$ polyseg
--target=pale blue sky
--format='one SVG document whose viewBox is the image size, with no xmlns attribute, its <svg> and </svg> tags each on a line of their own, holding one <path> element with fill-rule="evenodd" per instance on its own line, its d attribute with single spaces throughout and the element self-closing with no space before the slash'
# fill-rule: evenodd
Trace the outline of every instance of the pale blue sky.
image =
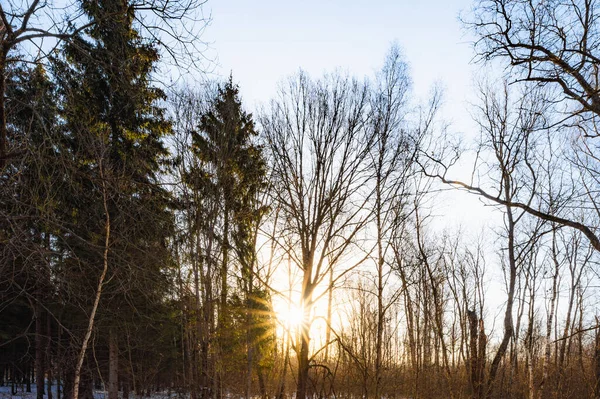
<svg viewBox="0 0 600 399">
<path fill-rule="evenodd" d="M 466 103 L 471 98 L 473 73 L 479 67 L 470 63 L 473 56 L 471 44 L 472 38 L 467 35 L 458 18 L 460 13 L 469 13 L 473 0 L 426 1 L 390 0 L 308 0 L 304 1 L 270 0 L 209 0 L 205 10 L 211 13 L 212 21 L 203 38 L 211 44 L 212 57 L 217 57 L 216 73 L 226 78 L 232 70 L 235 81 L 240 84 L 243 100 L 247 109 L 254 112 L 261 103 L 266 103 L 276 94 L 278 82 L 302 68 L 315 77 L 339 67 L 356 77 L 372 76 L 381 65 L 391 43 L 395 41 L 400 45 L 410 66 L 414 92 L 417 99 L 425 100 L 434 83 L 441 83 L 445 89 L 444 120 L 450 123 L 450 131 L 461 133 L 469 141 L 477 135 Z M 464 225 L 476 234 L 490 215 L 475 196 L 453 192 L 443 197 L 437 212 L 447 217 L 437 220 L 443 225 Z M 466 167 L 458 177 L 468 178 L 470 169 Z"/>
<path fill-rule="evenodd" d="M 304 1 L 248 0 L 209 0 L 205 9 L 211 12 L 213 20 L 203 39 L 209 41 L 218 59 L 217 73 L 225 77 L 233 70 L 234 78 L 240 84 L 244 99 L 251 109 L 258 102 L 266 102 L 276 91 L 277 82 L 302 68 L 315 76 L 339 67 L 356 76 L 371 75 L 381 64 L 391 42 L 397 41 L 403 49 L 411 68 L 415 94 L 425 96 L 434 81 L 441 81 L 447 89 L 448 105 L 463 101 L 465 88 L 471 84 L 470 63 L 472 53 L 468 37 L 464 35 L 458 17 L 460 10 L 469 11 L 471 0 L 432 1 L 382 0 L 363 1 L 353 0 L 308 0 Z"/>
</svg>

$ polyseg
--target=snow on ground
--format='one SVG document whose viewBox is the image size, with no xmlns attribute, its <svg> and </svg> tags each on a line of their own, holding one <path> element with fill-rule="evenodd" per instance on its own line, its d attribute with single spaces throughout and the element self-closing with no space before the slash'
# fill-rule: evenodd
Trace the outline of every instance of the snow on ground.
<svg viewBox="0 0 600 399">
<path fill-rule="evenodd" d="M 35 399 L 37 391 L 35 384 L 31 384 L 31 392 L 26 392 L 26 385 L 18 386 L 16 395 L 11 395 L 11 388 L 10 384 L 7 386 L 0 386 L 0 399 L 6 399 L 10 398 L 21 399 Z M 154 393 L 149 397 L 143 396 L 144 399 L 158 399 L 181 398 L 187 396 L 179 395 L 174 392 L 170 394 L 166 393 Z M 109 394 L 105 391 L 99 390 L 94 390 L 94 399 L 107 399 Z M 56 386 L 53 386 L 53 399 L 57 398 Z M 139 397 L 134 395 L 130 395 L 130 399 L 138 399 Z M 46 394 L 43 398 L 47 398 Z"/>
</svg>

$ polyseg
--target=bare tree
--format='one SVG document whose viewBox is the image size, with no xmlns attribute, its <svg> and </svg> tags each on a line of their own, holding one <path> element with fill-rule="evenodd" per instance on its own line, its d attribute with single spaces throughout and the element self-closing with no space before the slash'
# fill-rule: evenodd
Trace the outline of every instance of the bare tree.
<svg viewBox="0 0 600 399">
<path fill-rule="evenodd" d="M 104 245 L 102 259 L 102 271 L 99 278 L 94 298 L 93 305 L 88 317 L 88 325 L 84 335 L 78 355 L 74 372 L 74 380 L 72 392 L 72 399 L 79 399 L 79 389 L 82 366 L 85 358 L 88 346 L 94 327 L 95 318 L 102 295 L 103 288 L 109 267 L 109 255 L 111 228 L 111 220 L 109 210 L 109 184 L 110 180 L 105 165 L 106 161 L 105 156 L 107 152 L 105 146 L 99 146 L 98 168 L 102 195 L 102 202 L 105 215 L 104 226 Z"/>
<path fill-rule="evenodd" d="M 309 349 L 310 343 L 311 310 L 316 299 L 315 290 L 327 277 L 331 268 L 346 260 L 345 256 L 356 241 L 359 233 L 368 221 L 370 214 L 366 209 L 369 173 L 364 162 L 374 141 L 365 126 L 368 108 L 368 85 L 338 74 L 328 75 L 319 80 L 313 80 L 302 71 L 282 86 L 278 99 L 271 102 L 270 113 L 262 116 L 261 123 L 273 164 L 274 198 L 281 205 L 282 234 L 288 236 L 291 246 L 283 249 L 289 252 L 293 262 L 302 270 L 301 307 L 304 315 L 298 359 L 297 398 L 306 398 L 307 394 L 310 363 Z M 343 269 L 348 270 L 353 265 L 348 265 Z"/>
<path fill-rule="evenodd" d="M 575 109 L 567 116 L 578 115 L 585 119 L 590 117 L 597 118 L 600 113 L 600 89 L 598 76 L 600 60 L 600 31 L 598 27 L 598 3 L 593 0 L 577 0 L 573 1 L 557 0 L 548 1 L 540 0 L 531 1 L 509 0 L 481 0 L 476 3 L 474 20 L 467 22 L 479 37 L 474 46 L 478 55 L 485 60 L 497 58 L 508 61 L 520 80 L 555 86 L 563 92 L 567 99 L 575 101 Z M 598 131 L 587 134 L 597 135 Z"/>
<path fill-rule="evenodd" d="M 587 175 L 588 179 L 580 182 L 577 186 L 585 188 L 581 196 L 573 196 L 571 206 L 585 207 L 589 205 L 596 209 L 594 220 L 598 217 L 597 197 L 590 194 L 597 191 L 597 176 L 591 171 L 598 162 L 597 150 L 588 142 L 589 138 L 598 136 L 597 123 L 600 116 L 599 56 L 600 34 L 598 19 L 598 3 L 593 0 L 564 1 L 480 0 L 475 7 L 473 20 L 466 22 L 478 36 L 475 46 L 478 55 L 484 60 L 499 59 L 509 63 L 517 81 L 533 82 L 537 85 L 560 90 L 565 101 L 552 97 L 545 100 L 547 107 L 565 104 L 558 112 L 564 112 L 563 117 L 554 123 L 566 133 L 571 133 L 577 149 L 583 150 L 585 162 L 575 162 L 575 169 L 581 177 Z M 530 202 L 514 199 L 510 202 L 486 191 L 468 185 L 464 187 L 497 203 L 521 209 L 536 217 L 581 231 L 596 250 L 600 252 L 600 240 L 593 223 L 583 222 L 576 215 L 536 206 Z M 548 193 L 541 191 L 536 194 L 544 200 Z"/>
<path fill-rule="evenodd" d="M 390 285 L 390 279 L 393 275 L 392 269 L 387 266 L 390 260 L 391 231 L 397 217 L 405 217 L 403 211 L 409 199 L 409 179 L 412 171 L 414 157 L 419 138 L 410 137 L 408 126 L 402 126 L 407 110 L 408 92 L 410 85 L 406 64 L 398 47 L 392 46 L 387 55 L 384 66 L 377 77 L 371 100 L 372 117 L 370 122 L 373 130 L 374 144 L 370 159 L 375 187 L 373 207 L 376 233 L 376 252 L 375 256 L 376 272 L 377 317 L 374 370 L 375 398 L 381 398 L 384 334 L 386 313 L 399 297 L 398 292 L 386 293 Z M 389 301 L 386 302 L 386 295 L 390 295 Z"/>
<path fill-rule="evenodd" d="M 207 398 L 212 396 L 215 364 L 215 360 L 212 354 L 215 336 L 215 308 L 218 284 L 217 279 L 219 245 L 217 241 L 218 219 L 218 202 L 207 180 L 205 163 L 192 151 L 192 136 L 202 116 L 209 108 L 212 99 L 216 97 L 217 87 L 214 83 L 208 83 L 202 92 L 179 90 L 171 94 L 171 117 L 174 122 L 173 146 L 176 159 L 176 169 L 173 174 L 173 189 L 181 204 L 180 211 L 177 215 L 177 244 L 180 266 L 184 275 L 181 282 L 182 296 L 190 298 L 184 313 L 190 318 L 186 325 L 184 355 L 187 370 L 185 374 L 187 381 L 186 386 L 193 398 Z"/>
<path fill-rule="evenodd" d="M 514 204 L 522 197 L 527 204 L 531 202 L 531 193 L 536 187 L 536 172 L 532 165 L 532 155 L 535 151 L 536 134 L 544 125 L 542 93 L 536 90 L 526 91 L 513 103 L 512 94 L 505 83 L 503 92 L 495 94 L 491 87 L 481 87 L 481 104 L 478 109 L 480 117 L 477 121 L 482 133 L 479 154 L 488 169 L 483 175 L 490 179 L 490 189 L 482 189 L 476 181 L 469 184 L 452 180 L 446 177 L 448 170 L 442 160 L 428 156 L 439 167 L 435 173 L 424 172 L 438 178 L 445 183 L 460 186 L 477 193 L 487 199 L 493 198 L 495 202 L 502 205 L 505 221 L 507 245 L 505 263 L 507 270 L 507 302 L 505 311 L 503 336 L 489 369 L 486 397 L 490 395 L 492 386 L 496 378 L 501 361 L 514 334 L 513 307 L 519 265 L 524 261 L 532 239 L 519 244 L 518 239 L 518 222 L 529 213 Z M 489 151 L 490 158 L 485 158 L 486 150 Z"/>
</svg>

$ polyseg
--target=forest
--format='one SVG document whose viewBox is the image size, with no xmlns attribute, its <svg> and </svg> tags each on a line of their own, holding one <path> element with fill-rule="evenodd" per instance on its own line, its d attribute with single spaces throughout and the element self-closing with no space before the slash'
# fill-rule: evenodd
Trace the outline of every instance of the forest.
<svg viewBox="0 0 600 399">
<path fill-rule="evenodd" d="M 45 399 L 141 398 L 254 399 L 600 398 L 600 4 L 595 0 L 476 0 L 461 22 L 472 37 L 473 60 L 485 73 L 475 86 L 477 100 L 466 110 L 477 127 L 474 144 L 461 141 L 443 117 L 444 93 L 436 87 L 425 100 L 414 98 L 409 63 L 398 44 L 392 44 L 373 75 L 359 78 L 339 69 L 316 77 L 301 69 L 281 80 L 277 94 L 265 106 L 252 110 L 244 104 L 234 70 L 226 79 L 192 80 L 187 73 L 206 73 L 206 45 L 202 36 L 210 23 L 202 0 L 2 0 L 0 8 L 0 396 Z M 439 228 L 440 201 L 457 192 L 479 199 L 499 221 L 474 235 L 464 234 L 458 226 Z M 446 204 L 442 211 L 452 213 L 454 204 Z"/>
</svg>

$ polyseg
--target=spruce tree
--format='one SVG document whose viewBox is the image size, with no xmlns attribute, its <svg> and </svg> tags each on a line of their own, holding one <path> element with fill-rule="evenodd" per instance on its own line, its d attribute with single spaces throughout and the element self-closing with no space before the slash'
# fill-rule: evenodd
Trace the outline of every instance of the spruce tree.
<svg viewBox="0 0 600 399">
<path fill-rule="evenodd" d="M 65 262 L 64 275 L 75 308 L 91 309 L 91 292 L 95 292 L 102 266 L 106 224 L 110 221 L 106 283 L 102 285 L 102 297 L 96 318 L 100 341 L 109 346 L 109 397 L 114 398 L 117 390 L 118 358 L 124 343 L 119 341 L 120 331 L 128 325 L 151 326 L 156 307 L 168 294 L 170 287 L 169 271 L 170 263 L 167 242 L 173 230 L 170 195 L 160 184 L 161 164 L 168 153 L 161 138 L 170 133 L 171 127 L 158 103 L 164 96 L 163 92 L 152 85 L 151 74 L 159 55 L 152 44 L 140 37 L 134 26 L 134 9 L 127 2 L 111 0 L 83 1 L 82 8 L 94 24 L 64 48 L 64 57 L 56 60 L 54 73 L 58 80 L 62 102 L 61 113 L 70 153 L 70 187 L 64 194 L 64 217 L 70 227 L 63 244 L 71 252 Z M 72 322 L 84 327 L 90 313 Z"/>
<path fill-rule="evenodd" d="M 41 65 L 30 67 L 19 66 L 9 70 L 6 95 L 8 134 L 7 139 L 20 156 L 10 159 L 0 176 L 0 276 L 0 303 L 7 306 L 0 306 L 0 319 L 5 321 L 0 328 L 0 341 L 5 340 L 11 344 L 0 353 L 0 358 L 11 359 L 4 367 L 10 366 L 25 370 L 31 366 L 27 363 L 34 359 L 37 388 L 37 398 L 42 399 L 44 392 L 44 375 L 52 359 L 45 353 L 49 346 L 47 326 L 52 325 L 51 312 L 55 310 L 52 283 L 53 266 L 55 262 L 52 249 L 53 221 L 57 204 L 55 200 L 57 191 L 60 187 L 60 168 L 54 161 L 58 153 L 56 100 L 52 83 Z M 34 337 L 35 346 L 28 345 L 30 337 Z"/>
<path fill-rule="evenodd" d="M 201 118 L 197 130 L 193 134 L 193 151 L 203 169 L 199 171 L 190 171 L 197 178 L 189 180 L 206 186 L 203 191 L 212 194 L 216 203 L 220 203 L 220 303 L 217 330 L 217 351 L 223 359 L 230 357 L 232 348 L 237 347 L 239 337 L 232 332 L 232 315 L 229 302 L 233 297 L 230 292 L 231 276 L 241 276 L 240 287 L 244 297 L 245 309 L 245 327 L 246 333 L 242 345 L 247 347 L 248 376 L 259 357 L 255 352 L 258 347 L 254 342 L 252 309 L 255 308 L 253 298 L 254 282 L 253 278 L 256 272 L 256 236 L 258 225 L 267 208 L 261 204 L 259 196 L 265 189 L 266 165 L 261 148 L 256 142 L 257 132 L 251 115 L 243 110 L 238 88 L 230 77 L 229 81 L 220 87 L 208 110 Z M 222 366 L 215 371 L 216 389 L 216 396 L 220 397 L 222 380 L 226 370 Z M 236 264 L 239 270 L 233 269 Z"/>
</svg>

